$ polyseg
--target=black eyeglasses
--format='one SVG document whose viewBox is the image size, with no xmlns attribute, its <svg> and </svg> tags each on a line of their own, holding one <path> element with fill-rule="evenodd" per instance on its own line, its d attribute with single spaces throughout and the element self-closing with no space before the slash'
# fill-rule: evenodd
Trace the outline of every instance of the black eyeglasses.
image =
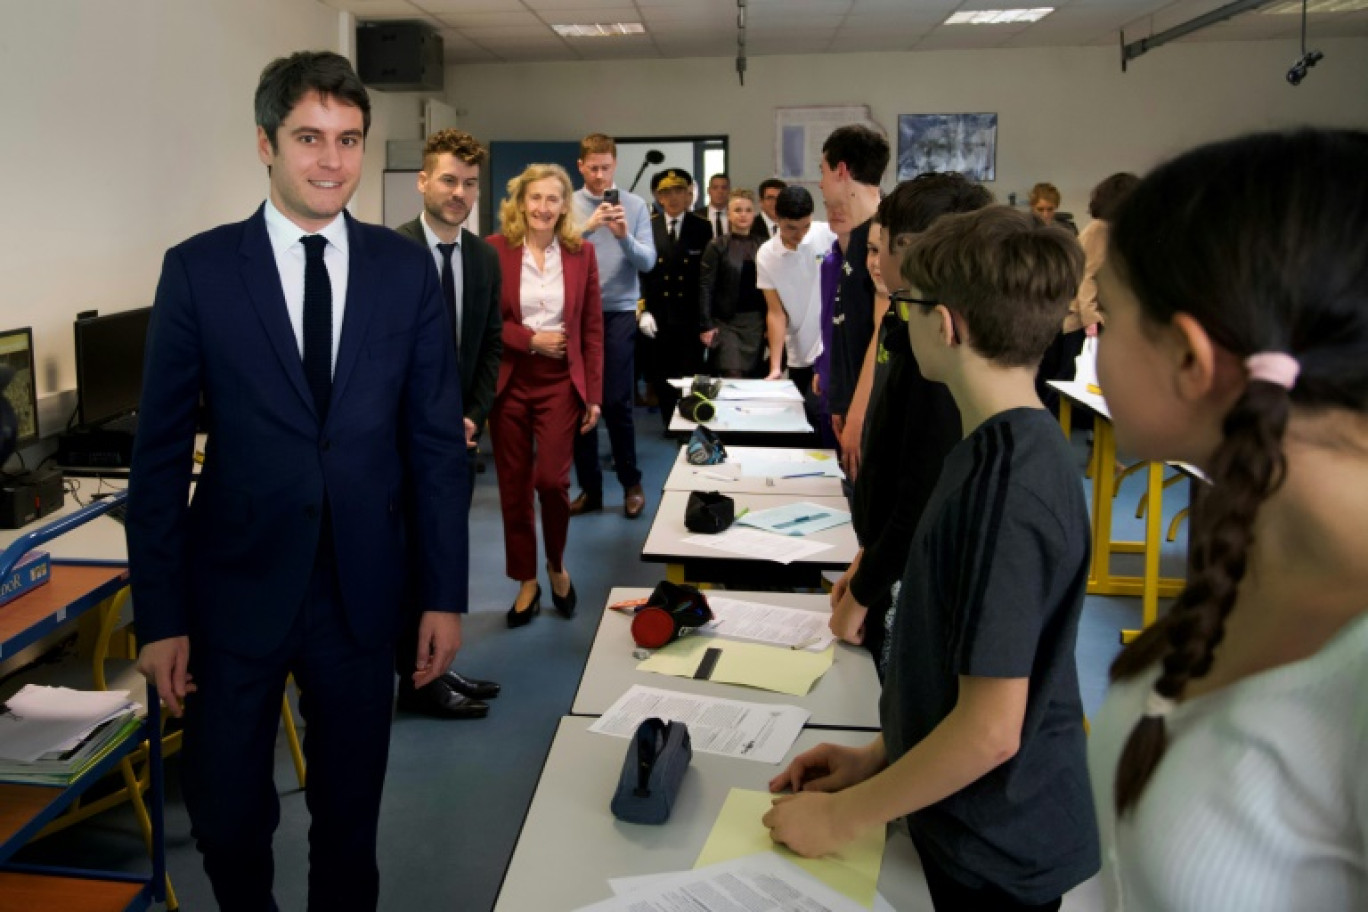
<svg viewBox="0 0 1368 912">
<path fill-rule="evenodd" d="M 891 292 L 889 296 L 891 307 L 896 310 L 899 318 L 905 322 L 910 321 L 911 305 L 916 305 L 924 307 L 935 307 L 942 303 L 937 300 L 920 298 L 914 296 L 909 289 L 903 288 Z"/>
</svg>

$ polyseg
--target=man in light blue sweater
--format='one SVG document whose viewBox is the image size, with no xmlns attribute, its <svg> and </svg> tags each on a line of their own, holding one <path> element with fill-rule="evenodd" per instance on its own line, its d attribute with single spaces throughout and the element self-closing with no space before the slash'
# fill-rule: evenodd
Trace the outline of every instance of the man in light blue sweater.
<svg viewBox="0 0 1368 912">
<path fill-rule="evenodd" d="M 640 296 L 638 275 L 655 267 L 656 255 L 649 213 L 644 201 L 631 193 L 620 193 L 613 183 L 616 169 L 616 144 L 610 136 L 594 133 L 581 140 L 578 167 L 585 184 L 572 197 L 575 218 L 585 238 L 595 247 L 604 315 L 603 423 L 607 425 L 617 476 L 624 489 L 624 513 L 629 519 L 640 516 L 646 504 L 635 452 L 633 412 L 634 359 L 637 303 Z M 571 505 L 571 516 L 603 509 L 603 481 L 598 452 L 597 426 L 575 439 L 574 460 L 581 491 Z"/>
</svg>

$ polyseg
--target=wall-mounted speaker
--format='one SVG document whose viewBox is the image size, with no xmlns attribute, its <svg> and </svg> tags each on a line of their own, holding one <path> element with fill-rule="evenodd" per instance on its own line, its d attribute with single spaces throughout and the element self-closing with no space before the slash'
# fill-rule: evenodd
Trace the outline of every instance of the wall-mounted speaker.
<svg viewBox="0 0 1368 912">
<path fill-rule="evenodd" d="M 358 72 L 360 77 L 368 86 L 384 91 L 409 91 L 442 92 L 444 88 L 444 64 L 443 43 L 439 34 L 426 23 L 405 21 L 359 23 L 356 33 Z"/>
</svg>

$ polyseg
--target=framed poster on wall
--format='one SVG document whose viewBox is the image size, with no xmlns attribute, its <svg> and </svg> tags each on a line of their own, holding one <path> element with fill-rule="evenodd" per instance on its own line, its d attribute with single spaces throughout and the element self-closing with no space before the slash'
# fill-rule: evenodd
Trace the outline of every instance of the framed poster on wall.
<svg viewBox="0 0 1368 912">
<path fill-rule="evenodd" d="M 930 171 L 954 171 L 976 181 L 995 181 L 996 136 L 998 115 L 994 113 L 965 113 L 961 114 L 900 114 L 898 126 L 897 177 L 900 182 Z"/>
</svg>

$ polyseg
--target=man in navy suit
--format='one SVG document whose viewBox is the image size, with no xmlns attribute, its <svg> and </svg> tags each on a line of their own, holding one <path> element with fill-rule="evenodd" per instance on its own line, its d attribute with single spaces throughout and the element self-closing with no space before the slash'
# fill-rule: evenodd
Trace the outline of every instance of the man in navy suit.
<svg viewBox="0 0 1368 912">
<path fill-rule="evenodd" d="M 173 715 L 184 715 L 183 787 L 193 831 L 218 902 L 223 910 L 274 909 L 271 838 L 280 814 L 271 774 L 279 708 L 287 674 L 297 680 L 308 731 L 309 909 L 375 909 L 378 895 L 376 835 L 391 719 L 393 655 L 410 548 L 417 549 L 418 590 L 423 606 L 414 683 L 422 687 L 447 669 L 459 646 L 467 583 L 466 464 L 459 379 L 437 272 L 429 255 L 387 229 L 359 224 L 342 211 L 358 185 L 370 109 L 366 91 L 345 58 L 324 52 L 301 52 L 267 65 L 256 91 L 257 151 L 269 174 L 269 199 L 249 220 L 212 229 L 173 248 L 166 254 L 149 330 L 139 428 L 134 450 L 127 528 L 142 673 L 156 682 Z M 193 501 L 187 506 L 197 405 L 202 393 L 207 407 L 208 443 Z"/>
</svg>

